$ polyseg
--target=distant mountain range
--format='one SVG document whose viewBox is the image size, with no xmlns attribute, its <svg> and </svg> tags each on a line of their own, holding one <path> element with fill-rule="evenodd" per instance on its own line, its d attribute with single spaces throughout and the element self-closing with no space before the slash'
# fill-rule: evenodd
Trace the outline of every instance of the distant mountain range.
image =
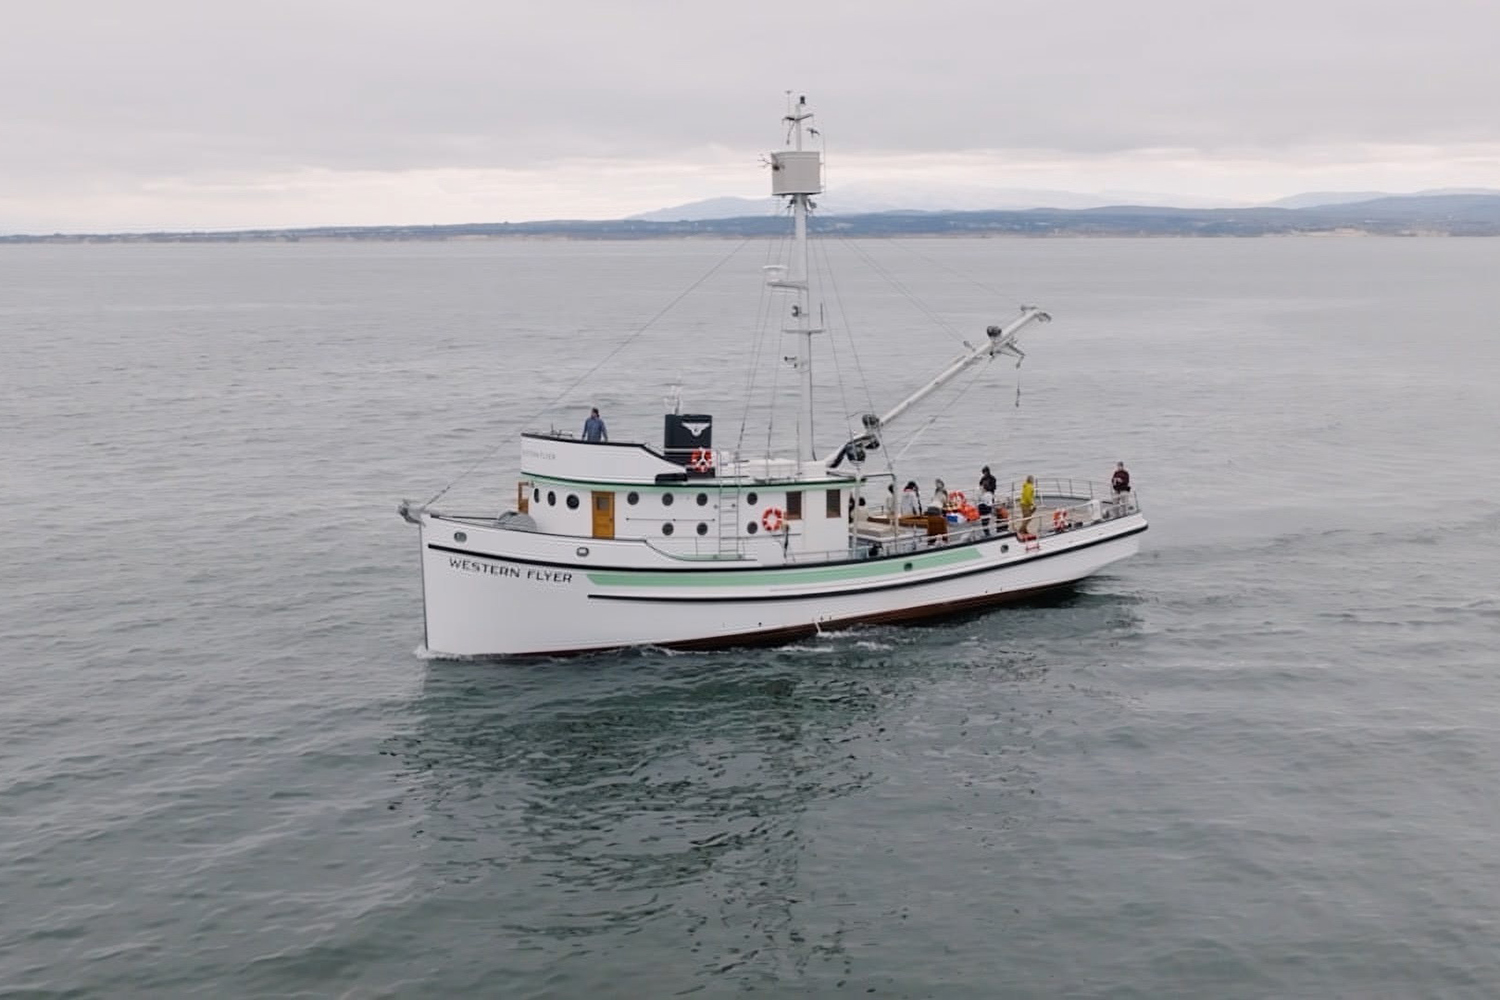
<svg viewBox="0 0 1500 1000">
<path fill-rule="evenodd" d="M 1385 192 L 1309 192 L 1262 204 L 1191 198 L 1150 192 L 1106 191 L 1096 195 L 1052 190 L 941 186 L 914 193 L 877 185 L 846 185 L 834 194 L 816 198 L 822 215 L 860 215 L 907 211 L 940 212 L 1015 211 L 1034 209 L 1084 209 L 1129 206 L 1240 209 L 1257 207 L 1306 208 L 1373 201 L 1393 197 L 1433 197 L 1449 195 L 1500 195 L 1500 189 L 1436 189 L 1401 196 Z M 628 217 L 630 221 L 671 222 L 737 218 L 777 214 L 784 207 L 776 198 L 719 197 L 655 210 Z"/>
<path fill-rule="evenodd" d="M 1428 190 L 1402 195 L 1385 192 L 1310 192 L 1287 197 L 1268 203 L 1271 207 L 1294 208 L 1303 208 L 1366 202 L 1394 198 L 1410 197 L 1414 198 L 1437 197 L 1452 195 L 1481 195 L 1500 196 L 1500 190 L 1480 188 L 1446 188 Z"/>
<path fill-rule="evenodd" d="M 1106 191 L 1095 195 L 1055 190 L 980 187 L 969 185 L 924 185 L 919 189 L 865 183 L 841 185 L 836 192 L 817 197 L 818 210 L 827 215 L 857 215 L 906 211 L 937 212 L 981 211 L 1016 211 L 1036 208 L 1083 209 L 1123 205 L 1160 205 L 1188 208 L 1244 207 L 1241 203 L 1134 191 Z M 781 206 L 778 200 L 769 196 L 762 198 L 721 197 L 679 205 L 630 216 L 630 220 L 668 222 L 740 217 L 777 213 Z"/>
<path fill-rule="evenodd" d="M 1075 208 L 1042 207 L 961 211 L 899 210 L 842 214 L 821 210 L 810 219 L 811 231 L 851 236 L 1164 236 L 1397 235 L 1500 236 L 1500 190 L 1440 191 L 1369 198 L 1347 192 L 1297 195 L 1279 205 L 1205 208 L 1131 205 L 1111 205 Z M 712 212 L 729 211 L 741 214 L 664 221 L 645 217 L 604 221 L 559 220 L 517 223 L 483 223 L 424 226 L 319 227 L 228 232 L 182 232 L 0 236 L 0 243 L 299 241 L 324 239 L 433 240 L 460 238 L 545 237 L 584 239 L 643 239 L 693 236 L 722 237 L 784 234 L 786 218 L 768 199 L 716 199 L 699 205 Z"/>
</svg>

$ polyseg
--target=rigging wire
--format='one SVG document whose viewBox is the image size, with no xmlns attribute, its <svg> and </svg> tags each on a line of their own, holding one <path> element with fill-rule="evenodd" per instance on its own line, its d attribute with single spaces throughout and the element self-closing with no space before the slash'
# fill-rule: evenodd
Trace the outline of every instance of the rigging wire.
<svg viewBox="0 0 1500 1000">
<path fill-rule="evenodd" d="M 663 317 L 687 296 L 716 273 L 750 241 L 750 237 L 746 237 L 703 274 L 642 325 L 622 341 L 592 367 L 525 421 L 529 424 L 568 395 Z M 425 503 L 424 508 L 434 503 L 470 474 L 481 464 L 491 459 L 506 442 L 501 442 L 490 449 L 466 468 Z"/>
<path fill-rule="evenodd" d="M 768 464 L 772 455 L 772 446 L 775 427 L 775 416 L 778 408 L 776 396 L 779 386 L 779 377 L 783 366 L 786 362 L 785 356 L 781 354 L 785 340 L 786 330 L 781 330 L 776 339 L 778 357 L 774 360 L 771 389 L 769 394 L 770 404 L 766 422 L 767 426 L 765 458 Z M 794 213 L 793 205 L 789 201 L 785 209 L 785 214 L 790 215 Z M 781 242 L 780 247 L 788 247 L 791 243 L 791 237 L 787 236 Z M 787 254 L 789 271 L 791 265 L 790 258 L 792 251 L 788 249 Z M 770 341 L 770 331 L 766 330 L 766 340 Z"/>
<path fill-rule="evenodd" d="M 767 328 L 769 324 L 776 294 L 763 279 L 761 293 L 744 396 L 744 407 L 735 450 L 737 455 L 742 453 L 758 373 L 767 339 Z M 766 276 L 764 268 L 775 260 L 779 260 L 788 238 L 784 233 L 780 238 L 767 241 L 766 262 L 762 270 L 762 277 Z"/>
<path fill-rule="evenodd" d="M 825 314 L 823 324 L 827 334 L 829 349 L 839 389 L 841 404 L 846 425 L 846 441 L 854 436 L 845 383 L 839 360 L 833 323 L 827 322 Z M 826 247 L 819 247 L 823 252 L 822 267 L 815 253 L 812 259 L 812 267 L 818 279 L 818 300 L 822 306 L 821 290 L 825 273 L 832 284 L 832 274 L 831 263 L 827 256 Z"/>
<path fill-rule="evenodd" d="M 974 372 L 947 404 L 943 407 L 935 410 L 934 415 L 913 432 L 911 436 L 891 461 L 897 460 L 905 454 L 925 431 L 931 427 L 944 413 L 956 406 L 961 399 L 976 382 L 988 364 L 976 366 Z"/>
<path fill-rule="evenodd" d="M 988 285 L 974 277 L 923 253 L 899 239 L 893 239 L 888 242 L 953 276 L 969 282 L 984 291 L 1000 299 L 1006 299 L 1011 297 L 995 287 Z"/>
<path fill-rule="evenodd" d="M 868 412 L 874 414 L 876 410 L 868 379 L 864 371 L 857 345 L 837 280 L 836 273 L 831 262 L 827 241 L 820 241 L 818 247 L 823 257 L 825 274 L 827 274 L 839 315 L 849 339 L 850 351 L 854 359 L 856 370 L 868 404 Z M 895 479 L 895 469 L 888 450 L 881 448 L 881 457 L 890 475 Z M 855 436 L 849 422 L 847 398 L 843 400 L 846 411 L 846 425 L 851 439 Z M 834 344 L 835 336 L 830 332 L 830 347 Z M 842 374 L 840 374 L 841 397 L 843 394 Z M 835 366 L 837 371 L 837 359 L 835 354 Z"/>
<path fill-rule="evenodd" d="M 967 346 L 967 342 L 961 333 L 929 307 L 887 269 L 877 261 L 866 251 L 847 237 L 843 237 L 844 242 L 852 249 L 874 270 L 883 277 L 931 321 L 948 333 L 961 343 Z"/>
</svg>

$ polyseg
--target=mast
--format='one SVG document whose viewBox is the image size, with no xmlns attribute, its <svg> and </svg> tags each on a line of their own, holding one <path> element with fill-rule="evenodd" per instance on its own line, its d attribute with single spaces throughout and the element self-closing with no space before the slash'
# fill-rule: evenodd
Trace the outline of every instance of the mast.
<svg viewBox="0 0 1500 1000">
<path fill-rule="evenodd" d="M 771 279 L 770 286 L 795 292 L 795 302 L 792 307 L 792 325 L 783 328 L 783 333 L 796 335 L 798 344 L 797 355 L 792 359 L 800 377 L 801 396 L 797 435 L 798 461 L 815 461 L 816 453 L 813 436 L 813 376 L 812 337 L 823 330 L 813 327 L 810 295 L 807 214 L 812 205 L 811 196 L 822 192 L 821 155 L 815 150 L 803 150 L 804 138 L 818 133 L 806 124 L 814 116 L 807 108 L 805 96 L 801 96 L 783 120 L 789 124 L 791 149 L 770 153 L 773 195 L 789 197 L 793 212 L 794 235 L 789 274 Z"/>
</svg>

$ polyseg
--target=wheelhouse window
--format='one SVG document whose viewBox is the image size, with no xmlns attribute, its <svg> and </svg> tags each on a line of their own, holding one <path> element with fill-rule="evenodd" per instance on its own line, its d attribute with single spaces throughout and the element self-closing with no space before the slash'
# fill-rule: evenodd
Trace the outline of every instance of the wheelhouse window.
<svg viewBox="0 0 1500 1000">
<path fill-rule="evenodd" d="M 802 519 L 802 491 L 793 491 L 787 493 L 786 504 L 786 520 Z"/>
<path fill-rule="evenodd" d="M 838 489 L 835 489 L 826 491 L 826 517 L 831 518 L 837 518 L 843 515 L 841 508 L 841 495 L 842 491 Z"/>
</svg>

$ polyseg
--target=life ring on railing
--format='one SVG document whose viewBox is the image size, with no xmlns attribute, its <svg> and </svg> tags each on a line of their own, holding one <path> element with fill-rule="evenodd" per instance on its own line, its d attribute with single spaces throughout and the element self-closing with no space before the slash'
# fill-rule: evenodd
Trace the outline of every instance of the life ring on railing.
<svg viewBox="0 0 1500 1000">
<path fill-rule="evenodd" d="M 965 494 L 961 491 L 953 491 L 948 494 L 949 502 L 949 506 L 955 508 L 962 508 L 966 502 Z"/>
<path fill-rule="evenodd" d="M 689 463 L 689 468 L 696 472 L 707 473 L 713 468 L 714 456 L 712 450 L 699 448 L 692 452 Z"/>
<path fill-rule="evenodd" d="M 1068 525 L 1068 519 L 1065 511 L 1060 509 L 1054 511 L 1052 521 L 1053 531 L 1063 531 L 1067 529 Z"/>
<path fill-rule="evenodd" d="M 783 512 L 780 508 L 769 507 L 762 514 L 761 522 L 766 531 L 773 533 L 781 531 L 785 522 Z"/>
</svg>

